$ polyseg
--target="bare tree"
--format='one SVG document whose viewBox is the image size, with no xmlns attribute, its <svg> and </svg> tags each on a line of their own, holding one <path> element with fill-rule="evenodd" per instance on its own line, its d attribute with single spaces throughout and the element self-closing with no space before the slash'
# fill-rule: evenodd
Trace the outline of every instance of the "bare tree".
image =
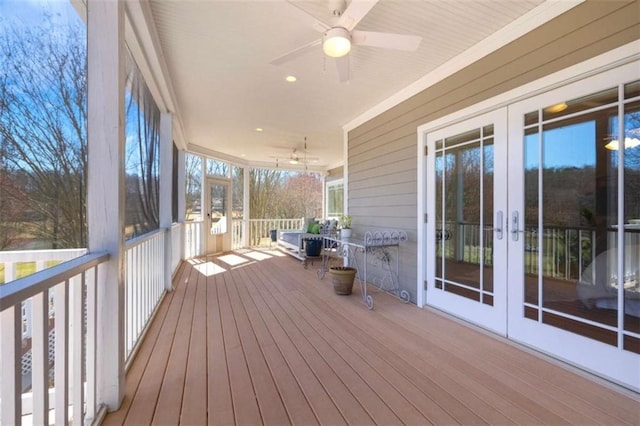
<svg viewBox="0 0 640 426">
<path fill-rule="evenodd" d="M 52 248 L 86 247 L 85 193 L 86 189 L 86 99 L 87 95 L 86 44 L 84 29 L 78 24 L 63 28 L 48 21 L 37 28 L 6 27 L 0 38 L 0 137 L 3 141 L 5 168 L 24 172 L 25 190 L 5 195 L 14 202 L 22 201 L 43 220 L 31 232 L 37 238 L 49 241 Z"/>
<path fill-rule="evenodd" d="M 250 210 L 251 218 L 255 219 L 270 218 L 277 218 L 277 203 L 275 202 L 279 189 L 282 185 L 283 179 L 283 171 L 271 169 L 250 169 Z"/>
</svg>

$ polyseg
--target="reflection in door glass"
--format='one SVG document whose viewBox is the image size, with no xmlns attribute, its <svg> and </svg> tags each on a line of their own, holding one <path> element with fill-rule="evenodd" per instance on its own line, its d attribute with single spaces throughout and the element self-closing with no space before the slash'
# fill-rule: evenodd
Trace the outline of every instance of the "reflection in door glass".
<svg viewBox="0 0 640 426">
<path fill-rule="evenodd" d="M 525 129 L 524 149 L 525 239 L 524 243 L 525 299 L 525 317 L 592 338 L 611 345 L 618 345 L 620 334 L 615 329 L 640 333 L 640 293 L 640 185 L 640 101 L 626 103 L 624 126 L 626 145 L 621 151 L 620 145 L 617 94 L 617 88 L 564 103 L 567 107 L 556 115 L 548 109 L 544 109 L 543 120 L 537 124 L 531 119 L 525 122 L 534 124 Z M 625 349 L 640 353 L 640 340 L 626 332 L 621 339 Z M 624 165 L 624 183 L 619 182 L 620 164 Z M 623 263 L 617 262 L 621 247 L 624 251 Z M 623 222 L 624 232 L 620 233 L 619 212 Z M 567 116 L 566 109 L 582 114 Z M 620 301 L 624 299 L 624 311 L 620 313 Z M 625 210 L 620 211 L 623 201 Z"/>
<path fill-rule="evenodd" d="M 448 238 L 445 238 L 444 231 L 441 226 L 443 214 L 442 198 L 444 181 L 443 176 L 444 163 L 443 162 L 443 152 L 436 152 L 435 161 L 435 182 L 436 216 L 435 220 L 438 228 L 436 234 L 436 267 L 435 274 L 436 280 L 435 284 L 436 288 L 442 289 L 443 285 L 443 269 L 445 242 Z M 436 146 L 442 147 L 442 140 L 436 142 Z"/>
<path fill-rule="evenodd" d="M 435 171 L 436 179 L 436 255 L 435 287 L 489 305 L 493 305 L 493 174 L 493 127 L 491 125 L 447 138 L 441 142 L 436 143 Z"/>
<path fill-rule="evenodd" d="M 538 254 L 539 250 L 538 227 L 539 216 L 538 201 L 539 186 L 538 181 L 540 163 L 539 158 L 539 136 L 538 127 L 525 130 L 524 151 L 525 172 L 524 179 L 524 196 L 525 200 L 524 211 L 524 251 L 525 290 L 524 297 L 526 303 L 538 306 Z M 539 316 L 538 310 L 530 306 L 525 306 L 525 316 L 531 319 L 538 320 Z"/>
<path fill-rule="evenodd" d="M 210 186 L 211 190 L 210 196 L 211 204 L 211 234 L 222 234 L 227 232 L 227 208 L 226 204 L 227 196 L 226 192 L 227 190 L 227 186 L 223 184 L 213 184 Z"/>
</svg>

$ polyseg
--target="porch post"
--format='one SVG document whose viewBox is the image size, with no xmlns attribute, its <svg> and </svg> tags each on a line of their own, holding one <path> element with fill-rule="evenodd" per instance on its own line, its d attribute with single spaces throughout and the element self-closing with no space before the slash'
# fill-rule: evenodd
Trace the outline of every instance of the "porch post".
<svg viewBox="0 0 640 426">
<path fill-rule="evenodd" d="M 207 186 L 207 157 L 203 156 L 200 156 L 201 160 L 201 206 L 202 224 L 200 230 L 201 233 L 200 238 L 200 246 L 198 255 L 202 255 L 207 254 L 209 237 L 211 226 L 210 216 L 211 212 L 211 206 L 206 204 L 208 197 L 206 193 L 208 189 Z"/>
<path fill-rule="evenodd" d="M 160 120 L 160 145 L 159 149 L 160 153 L 159 194 L 159 224 L 160 228 L 165 230 L 164 261 L 164 286 L 167 291 L 171 290 L 172 286 L 172 235 L 171 231 L 172 219 L 172 183 L 173 171 L 172 173 L 173 160 L 172 114 L 168 113 L 162 113 Z"/>
<path fill-rule="evenodd" d="M 116 1 L 89 0 L 87 8 L 88 50 L 88 155 L 87 203 L 88 245 L 89 252 L 110 252 L 110 260 L 98 270 L 97 340 L 97 403 L 106 405 L 109 411 L 118 409 L 123 398 L 125 373 L 124 362 L 124 258 L 124 158 L 125 145 L 124 130 L 124 89 L 125 85 L 124 42 L 124 2 Z"/>
<path fill-rule="evenodd" d="M 322 215 L 321 217 L 326 220 L 328 212 L 327 211 L 327 192 L 326 179 L 326 175 L 324 172 L 321 177 L 322 191 Z"/>
<path fill-rule="evenodd" d="M 178 179 L 177 188 L 178 193 L 177 194 L 178 222 L 181 226 L 180 239 L 181 237 L 180 246 L 180 259 L 185 259 L 185 234 L 184 230 L 185 226 L 186 204 L 186 175 L 185 152 L 179 149 L 178 154 L 177 168 L 178 166 L 177 175 Z"/>
<path fill-rule="evenodd" d="M 248 246 L 250 228 L 249 224 L 250 214 L 250 170 L 248 166 L 243 167 L 243 210 L 242 233 L 242 246 L 243 248 Z"/>
</svg>

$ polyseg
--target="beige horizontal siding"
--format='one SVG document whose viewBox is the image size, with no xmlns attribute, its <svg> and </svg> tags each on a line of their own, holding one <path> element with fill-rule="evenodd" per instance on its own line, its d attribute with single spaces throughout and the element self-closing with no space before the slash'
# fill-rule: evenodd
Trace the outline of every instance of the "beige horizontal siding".
<svg viewBox="0 0 640 426">
<path fill-rule="evenodd" d="M 640 38 L 640 1 L 599 1 L 589 0 L 515 41 L 434 85 L 349 132 L 348 153 L 348 188 L 349 212 L 354 218 L 354 228 L 358 231 L 369 229 L 398 228 L 406 231 L 411 238 L 402 248 L 400 283 L 415 297 L 417 250 L 417 157 L 417 127 L 438 118 L 475 104 L 606 52 Z"/>
</svg>

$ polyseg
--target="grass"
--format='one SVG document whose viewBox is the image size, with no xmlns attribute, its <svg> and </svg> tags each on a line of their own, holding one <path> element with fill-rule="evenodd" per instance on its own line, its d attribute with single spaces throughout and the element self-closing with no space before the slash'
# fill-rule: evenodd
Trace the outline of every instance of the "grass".
<svg viewBox="0 0 640 426">
<path fill-rule="evenodd" d="M 32 274 L 36 272 L 36 262 L 35 261 L 31 262 L 17 262 L 16 265 L 15 278 L 21 278 Z M 5 268 L 4 264 L 0 264 L 0 284 L 5 284 Z M 50 261 L 45 264 L 47 268 L 55 265 L 61 262 L 57 261 Z"/>
</svg>

